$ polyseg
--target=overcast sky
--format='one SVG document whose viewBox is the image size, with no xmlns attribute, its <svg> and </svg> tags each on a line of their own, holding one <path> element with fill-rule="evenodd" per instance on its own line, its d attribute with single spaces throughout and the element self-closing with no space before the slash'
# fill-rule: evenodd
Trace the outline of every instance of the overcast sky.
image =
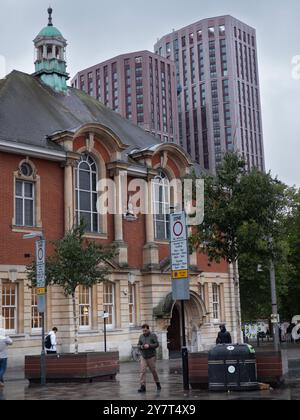
<svg viewBox="0 0 300 420">
<path fill-rule="evenodd" d="M 259 64 L 263 110 L 264 138 L 267 168 L 287 184 L 300 186 L 299 160 L 300 156 L 300 80 L 295 80 L 292 76 L 292 58 L 300 54 L 300 4 L 298 0 L 287 0 L 283 2 L 278 0 L 216 0 L 212 1 L 190 0 L 181 1 L 171 0 L 85 0 L 80 2 L 72 0 L 50 0 L 54 11 L 53 22 L 68 40 L 68 70 L 72 77 L 79 70 L 105 60 L 119 54 L 146 49 L 152 51 L 156 39 L 172 31 L 204 18 L 226 14 L 230 14 L 257 29 L 259 53 Z M 5 56 L 7 73 L 14 69 L 30 73 L 34 72 L 32 40 L 47 23 L 47 10 L 49 0 L 0 0 L 0 56 Z"/>
</svg>

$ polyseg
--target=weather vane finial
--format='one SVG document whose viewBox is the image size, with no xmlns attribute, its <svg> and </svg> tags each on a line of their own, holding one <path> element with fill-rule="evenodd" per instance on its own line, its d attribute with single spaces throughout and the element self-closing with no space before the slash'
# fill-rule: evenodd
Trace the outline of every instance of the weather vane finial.
<svg viewBox="0 0 300 420">
<path fill-rule="evenodd" d="M 51 6 L 49 6 L 48 11 L 49 17 L 48 26 L 53 26 L 52 21 L 52 14 L 53 10 Z"/>
</svg>

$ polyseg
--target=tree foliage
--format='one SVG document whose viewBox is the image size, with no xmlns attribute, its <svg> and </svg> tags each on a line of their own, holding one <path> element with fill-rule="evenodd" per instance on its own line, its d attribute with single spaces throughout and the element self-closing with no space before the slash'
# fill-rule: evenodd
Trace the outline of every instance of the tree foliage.
<svg viewBox="0 0 300 420">
<path fill-rule="evenodd" d="M 276 178 L 272 177 L 270 173 L 263 173 L 254 168 L 248 173 L 245 168 L 245 164 L 237 154 L 226 154 L 223 164 L 216 176 L 205 176 L 205 193 L 204 202 L 205 212 L 204 223 L 199 227 L 191 239 L 193 247 L 201 247 L 207 254 L 211 260 L 219 261 L 223 259 L 234 265 L 238 262 L 239 267 L 240 287 L 243 318 L 256 319 L 263 317 L 269 317 L 271 313 L 270 280 L 269 272 L 271 259 L 276 262 L 278 282 L 278 294 L 282 303 L 291 285 L 290 274 L 290 262 L 288 258 L 290 250 L 290 245 L 285 239 L 287 218 L 291 217 L 295 205 L 294 192 Z M 297 248 L 297 242 L 294 238 L 295 248 Z M 298 239 L 300 229 L 296 235 Z M 262 270 L 257 270 L 260 265 Z M 291 236 L 289 242 L 293 241 Z"/>
<path fill-rule="evenodd" d="M 253 169 L 250 173 L 246 172 L 244 163 L 236 154 L 227 154 L 221 167 L 216 177 L 205 176 L 205 215 L 204 222 L 193 236 L 192 241 L 194 246 L 204 245 L 204 249 L 212 260 L 224 259 L 232 264 L 239 259 L 240 255 L 250 250 L 262 252 L 266 255 L 276 251 L 275 242 L 271 250 L 266 239 L 271 237 L 275 240 L 279 235 L 280 219 L 286 210 L 287 203 L 285 191 L 287 187 L 276 179 L 271 178 L 271 174 L 266 174 Z"/>
</svg>

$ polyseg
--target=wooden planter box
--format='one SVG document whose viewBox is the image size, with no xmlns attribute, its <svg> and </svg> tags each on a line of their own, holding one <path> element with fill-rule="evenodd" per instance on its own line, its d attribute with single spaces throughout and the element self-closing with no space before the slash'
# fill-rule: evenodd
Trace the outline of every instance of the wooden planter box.
<svg viewBox="0 0 300 420">
<path fill-rule="evenodd" d="M 189 372 L 190 384 L 193 389 L 208 389 L 208 354 L 204 353 L 189 353 Z"/>
<path fill-rule="evenodd" d="M 283 385 L 284 381 L 284 377 L 282 356 L 281 352 L 277 352 L 256 352 L 258 381 L 264 383 L 271 384 L 274 388 Z"/>
<path fill-rule="evenodd" d="M 58 356 L 56 355 L 46 355 L 46 373 L 47 383 L 52 382 L 56 383 L 63 382 L 87 382 L 113 380 L 119 372 L 120 365 L 119 362 L 119 352 L 110 352 L 106 353 L 102 352 L 96 353 L 63 354 Z M 41 374 L 40 371 L 40 356 L 25 356 L 25 377 L 31 384 L 40 383 Z"/>
</svg>

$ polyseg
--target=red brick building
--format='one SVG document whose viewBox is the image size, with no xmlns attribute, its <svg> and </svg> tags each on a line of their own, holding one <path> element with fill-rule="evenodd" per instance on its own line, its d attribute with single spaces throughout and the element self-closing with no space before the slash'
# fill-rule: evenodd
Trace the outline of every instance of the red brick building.
<svg viewBox="0 0 300 420">
<path fill-rule="evenodd" d="M 108 313 L 108 348 L 118 348 L 123 359 L 130 357 L 131 347 L 136 344 L 142 322 L 149 322 L 160 338 L 162 357 L 167 358 L 170 352 L 180 350 L 180 313 L 177 302 L 172 302 L 167 216 L 157 217 L 150 213 L 129 218 L 122 213 L 102 216 L 97 212 L 96 202 L 98 198 L 97 181 L 106 178 L 113 180 L 118 193 L 122 187 L 122 176 L 127 175 L 129 179 L 144 179 L 149 185 L 149 203 L 171 206 L 173 200 L 167 196 L 163 199 L 157 193 L 173 179 L 183 177 L 192 167 L 190 157 L 176 144 L 162 144 L 152 136 L 81 91 L 66 86 L 67 76 L 64 55 L 66 42 L 59 31 L 53 27 L 51 17 L 48 24 L 34 41 L 37 49 L 36 73 L 32 75 L 14 71 L 0 82 L 0 168 L 2 176 L 0 186 L 0 313 L 2 317 L 2 327 L 15 339 L 11 357 L 20 364 L 25 354 L 40 352 L 41 321 L 37 309 L 36 290 L 29 288 L 24 268 L 34 259 L 34 243 L 23 239 L 24 234 L 42 230 L 48 242 L 47 253 L 51 253 L 50 241 L 60 239 L 82 216 L 87 224 L 86 238 L 103 244 L 116 243 L 120 254 L 111 264 L 111 272 L 107 282 L 89 289 L 82 287 L 77 291 L 80 329 L 79 338 L 80 351 L 103 350 L 103 321 L 99 315 L 105 309 Z M 236 330 L 233 283 L 227 264 L 211 264 L 204 255 L 194 253 L 191 257 L 191 299 L 186 306 L 186 323 L 188 346 L 194 351 L 209 347 L 214 343 L 220 321 L 227 323 L 229 330 Z M 47 308 L 46 321 L 48 330 L 54 325 L 59 328 L 59 352 L 72 351 L 74 330 L 71 303 L 58 287 L 49 287 L 47 293 Z"/>
</svg>

